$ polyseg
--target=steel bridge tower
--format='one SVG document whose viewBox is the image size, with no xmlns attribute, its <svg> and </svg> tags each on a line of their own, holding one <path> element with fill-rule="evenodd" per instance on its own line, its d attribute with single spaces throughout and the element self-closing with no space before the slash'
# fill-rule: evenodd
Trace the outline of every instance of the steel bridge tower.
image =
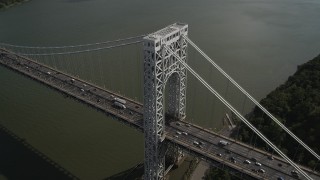
<svg viewBox="0 0 320 180">
<path fill-rule="evenodd" d="M 186 115 L 186 94 L 187 70 L 179 62 L 164 46 L 169 48 L 178 55 L 183 61 L 187 62 L 187 41 L 181 36 L 183 35 L 187 36 L 188 32 L 188 24 L 176 23 L 149 35 L 143 38 L 144 70 L 144 124 L 145 146 L 145 166 L 144 179 L 149 180 L 155 180 L 164 179 L 165 165 L 165 158 L 166 146 L 163 142 L 165 138 L 165 87 L 168 82 L 168 103 L 167 112 L 169 116 L 177 119 L 184 120 Z"/>
</svg>

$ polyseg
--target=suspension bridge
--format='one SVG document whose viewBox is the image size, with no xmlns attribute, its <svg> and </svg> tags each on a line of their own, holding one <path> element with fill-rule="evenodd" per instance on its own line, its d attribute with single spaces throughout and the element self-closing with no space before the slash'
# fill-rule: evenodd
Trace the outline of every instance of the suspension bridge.
<svg viewBox="0 0 320 180">
<path fill-rule="evenodd" d="M 320 174 L 316 171 L 297 164 L 290 159 L 283 153 L 256 128 L 246 119 L 243 113 L 232 105 L 196 72 L 188 63 L 187 47 L 190 45 L 250 100 L 303 147 L 313 155 L 318 162 L 320 158 L 318 155 L 262 106 L 196 45 L 193 41 L 188 38 L 188 24 L 176 23 L 151 34 L 98 43 L 69 46 L 43 47 L 20 46 L 0 43 L 0 64 L 6 67 L 24 75 L 113 117 L 118 120 L 144 133 L 145 137 L 145 148 L 144 179 L 164 179 L 165 175 L 172 166 L 165 163 L 165 154 L 173 153 L 176 161 L 185 153 L 189 153 L 209 162 L 218 168 L 227 169 L 232 173 L 244 179 L 320 179 Z M 188 121 L 186 115 L 186 108 L 187 76 L 188 72 L 193 76 L 231 111 L 240 121 L 246 125 L 280 156 L 277 156 L 253 147 L 231 138 L 217 133 Z M 107 50 L 134 45 L 139 45 L 143 50 L 143 73 L 143 104 L 137 101 L 105 88 L 102 82 L 107 73 L 100 69 Z M 79 60 L 85 58 L 96 61 L 99 65 L 97 70 L 92 66 L 92 62 L 86 65 L 84 61 Z M 99 77 L 96 83 L 81 77 L 94 76 L 95 73 Z M 165 111 L 165 92 L 168 92 L 168 105 Z M 92 73 L 86 74 L 90 68 Z"/>
</svg>

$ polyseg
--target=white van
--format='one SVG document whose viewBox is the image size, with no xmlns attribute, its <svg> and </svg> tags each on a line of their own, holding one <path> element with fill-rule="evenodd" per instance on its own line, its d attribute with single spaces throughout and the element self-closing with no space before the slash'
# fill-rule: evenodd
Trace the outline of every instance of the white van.
<svg viewBox="0 0 320 180">
<path fill-rule="evenodd" d="M 224 140 L 220 140 L 219 142 L 219 146 L 220 145 L 224 146 L 229 145 L 229 142 L 228 142 Z"/>
</svg>

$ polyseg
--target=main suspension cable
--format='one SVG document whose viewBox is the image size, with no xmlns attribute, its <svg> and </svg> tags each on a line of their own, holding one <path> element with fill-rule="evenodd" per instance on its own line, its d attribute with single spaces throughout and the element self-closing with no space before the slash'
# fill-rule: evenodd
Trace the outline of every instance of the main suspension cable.
<svg viewBox="0 0 320 180">
<path fill-rule="evenodd" d="M 108 49 L 111 49 L 124 46 L 135 44 L 141 43 L 143 41 L 135 41 L 133 42 L 125 43 L 116 45 L 103 47 L 99 48 L 89 49 L 74 51 L 66 52 L 47 53 L 31 54 L 20 54 L 18 55 L 29 56 L 46 56 L 57 55 L 74 54 L 84 53 L 88 52 L 97 51 Z"/>
<path fill-rule="evenodd" d="M 234 80 L 220 67 L 209 57 L 195 44 L 187 37 L 183 35 L 182 35 L 196 50 L 208 61 L 221 73 L 228 79 L 243 93 L 257 106 L 266 114 L 275 122 L 292 137 L 306 149 L 319 160 L 320 160 L 320 156 L 315 152 L 307 145 L 295 135 L 286 127 L 276 118 L 266 109 L 256 100 L 247 92 Z"/>
<path fill-rule="evenodd" d="M 78 45 L 60 46 L 26 46 L 16 45 L 4 43 L 0 43 L 0 47 L 4 45 L 5 46 L 17 48 L 35 49 L 59 49 L 68 48 L 83 47 L 88 46 L 99 45 L 113 43 L 118 42 L 131 40 L 136 39 L 141 41 L 143 39 L 141 38 L 147 35 L 138 35 L 140 36 L 136 36 L 120 39 L 114 40 L 102 42 L 94 43 L 84 44 Z"/>
<path fill-rule="evenodd" d="M 165 46 L 163 47 L 170 52 L 173 56 L 175 56 L 178 61 L 194 76 L 213 94 L 226 106 L 234 113 L 236 114 L 238 118 L 239 118 L 253 131 L 264 141 L 273 149 L 283 158 L 299 172 L 300 172 L 306 179 L 311 180 L 313 179 L 306 173 L 297 165 L 283 153 L 282 153 L 280 149 L 279 149 L 270 141 L 258 130 L 245 118 L 231 105 L 215 90 L 208 84 L 187 64 L 174 52 L 169 48 Z"/>
</svg>

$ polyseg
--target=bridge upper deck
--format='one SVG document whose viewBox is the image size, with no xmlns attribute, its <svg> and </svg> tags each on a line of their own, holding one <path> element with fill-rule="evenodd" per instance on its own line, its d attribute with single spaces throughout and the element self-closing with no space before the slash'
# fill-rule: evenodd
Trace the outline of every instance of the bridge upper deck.
<svg viewBox="0 0 320 180">
<path fill-rule="evenodd" d="M 210 161 L 217 166 L 223 167 L 227 167 L 232 170 L 242 173 L 249 177 L 261 179 L 275 179 L 278 177 L 283 177 L 286 179 L 293 179 L 291 173 L 292 167 L 281 158 L 277 157 L 273 160 L 268 159 L 268 153 L 251 147 L 240 142 L 235 141 L 226 137 L 207 130 L 193 124 L 187 125 L 183 121 L 178 126 L 174 121 L 166 126 L 166 140 L 167 140 L 205 159 Z M 82 80 L 46 66 L 24 57 L 22 57 L 4 49 L 0 49 L 0 64 L 14 70 L 68 95 L 99 110 L 115 117 L 125 123 L 143 132 L 143 105 L 140 103 L 110 91 L 101 88 Z M 116 96 L 126 100 L 126 109 L 120 109 L 113 105 L 113 100 Z M 253 158 L 257 159 L 262 164 L 261 168 L 253 164 L 243 164 L 246 159 Z M 319 179 L 320 175 L 306 168 L 302 168 L 315 179 Z M 218 143 L 221 139 L 230 142 L 230 145 L 222 147 Z M 201 141 L 205 143 L 201 148 L 194 145 L 193 141 Z M 266 173 L 253 172 L 252 169 L 262 169 L 266 170 Z M 189 135 L 177 135 L 177 131 L 185 132 Z M 232 163 L 230 160 L 231 157 L 235 159 L 237 163 Z M 222 157 L 216 155 L 221 153 Z"/>
</svg>

